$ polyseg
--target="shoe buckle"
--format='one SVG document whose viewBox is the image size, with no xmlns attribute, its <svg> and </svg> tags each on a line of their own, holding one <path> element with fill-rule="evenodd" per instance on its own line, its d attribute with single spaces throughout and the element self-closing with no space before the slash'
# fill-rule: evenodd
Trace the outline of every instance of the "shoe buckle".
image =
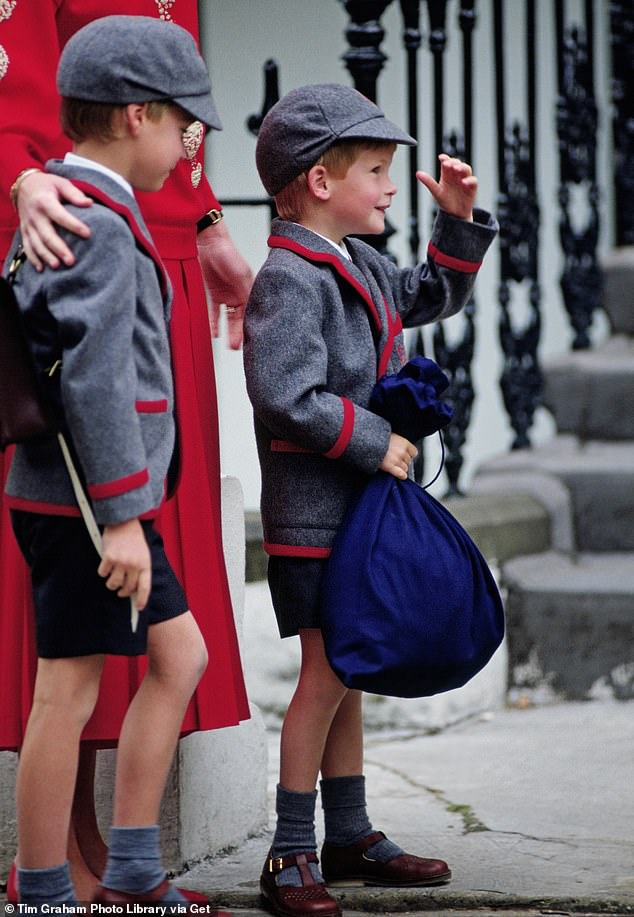
<svg viewBox="0 0 634 917">
<path fill-rule="evenodd" d="M 280 856 L 276 857 L 269 857 L 269 862 L 268 864 L 269 872 L 273 873 L 282 871 L 284 867 L 283 861 L 283 857 Z"/>
</svg>

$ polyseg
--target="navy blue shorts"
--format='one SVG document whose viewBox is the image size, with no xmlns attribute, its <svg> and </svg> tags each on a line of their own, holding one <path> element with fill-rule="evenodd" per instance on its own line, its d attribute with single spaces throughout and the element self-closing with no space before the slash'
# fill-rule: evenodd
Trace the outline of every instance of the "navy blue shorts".
<svg viewBox="0 0 634 917">
<path fill-rule="evenodd" d="M 268 566 L 268 582 L 281 638 L 296 635 L 301 628 L 321 628 L 321 585 L 327 560 L 311 558 L 278 556 L 274 555 L 269 557 Z"/>
<path fill-rule="evenodd" d="M 97 572 L 100 561 L 82 519 L 17 511 L 12 511 L 12 522 L 17 541 L 30 569 L 36 620 L 36 637 L 38 656 L 42 658 L 64 658 L 96 654 L 110 654 L 132 656 L 146 654 L 148 626 L 179 616 L 188 610 L 187 600 L 165 554 L 162 539 L 149 522 L 141 522 L 150 549 L 152 566 L 152 591 L 146 607 L 140 614 L 137 631 L 133 634 L 130 623 L 130 600 L 119 597 L 106 587 L 104 579 Z"/>
</svg>

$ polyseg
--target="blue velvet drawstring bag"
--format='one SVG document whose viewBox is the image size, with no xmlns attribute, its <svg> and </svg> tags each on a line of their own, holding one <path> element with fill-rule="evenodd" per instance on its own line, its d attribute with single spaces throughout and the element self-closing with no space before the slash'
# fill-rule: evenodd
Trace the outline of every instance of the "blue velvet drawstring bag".
<svg viewBox="0 0 634 917">
<path fill-rule="evenodd" d="M 484 667 L 504 638 L 504 615 L 502 602 L 494 579 L 479 549 L 452 514 L 413 480 L 401 480 L 379 470 L 369 481 L 357 501 L 350 507 L 337 534 L 325 571 L 322 596 L 322 630 L 327 657 L 333 670 L 347 687 L 381 695 L 408 697 L 423 697 L 460 687 Z M 417 356 L 396 375 L 383 377 L 375 387 L 369 407 L 391 421 L 392 429 L 414 442 L 444 426 L 451 419 L 452 409 L 437 398 L 449 382 L 435 362 Z"/>
</svg>

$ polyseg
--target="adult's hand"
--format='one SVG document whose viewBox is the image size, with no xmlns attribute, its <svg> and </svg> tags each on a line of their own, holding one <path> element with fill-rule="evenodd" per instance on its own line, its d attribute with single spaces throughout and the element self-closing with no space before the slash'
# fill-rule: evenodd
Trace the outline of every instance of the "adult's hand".
<svg viewBox="0 0 634 917">
<path fill-rule="evenodd" d="M 243 338 L 243 320 L 245 307 L 253 282 L 253 274 L 248 264 L 236 248 L 223 219 L 199 232 L 197 238 L 198 254 L 205 283 L 211 299 L 210 319 L 212 336 L 217 338 L 218 334 L 220 307 L 224 303 L 227 317 L 228 346 L 235 351 L 241 347 Z"/>
<path fill-rule="evenodd" d="M 90 235 L 90 229 L 63 206 L 62 200 L 80 207 L 91 207 L 92 201 L 67 179 L 44 172 L 32 172 L 20 182 L 16 200 L 24 249 L 28 259 L 39 272 L 46 266 L 56 269 L 62 264 L 70 267 L 75 261 L 72 251 L 57 233 L 56 226 L 62 227 L 79 236 L 86 238 Z"/>
</svg>

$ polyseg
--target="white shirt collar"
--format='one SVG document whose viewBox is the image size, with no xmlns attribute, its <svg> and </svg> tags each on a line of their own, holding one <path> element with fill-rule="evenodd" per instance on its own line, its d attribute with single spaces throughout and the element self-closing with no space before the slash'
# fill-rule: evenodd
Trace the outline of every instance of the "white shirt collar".
<svg viewBox="0 0 634 917">
<path fill-rule="evenodd" d="M 107 176 L 118 183 L 125 190 L 133 197 L 134 193 L 132 186 L 123 176 L 111 169 L 99 163 L 72 152 L 67 152 L 64 158 L 64 163 L 68 165 L 72 165 L 91 169 Z"/>
<path fill-rule="evenodd" d="M 351 256 L 344 242 L 337 244 L 332 240 L 318 232 L 305 226 L 303 228 L 308 230 L 327 242 L 336 249 L 336 251 L 348 260 L 352 260 Z"/>
</svg>

